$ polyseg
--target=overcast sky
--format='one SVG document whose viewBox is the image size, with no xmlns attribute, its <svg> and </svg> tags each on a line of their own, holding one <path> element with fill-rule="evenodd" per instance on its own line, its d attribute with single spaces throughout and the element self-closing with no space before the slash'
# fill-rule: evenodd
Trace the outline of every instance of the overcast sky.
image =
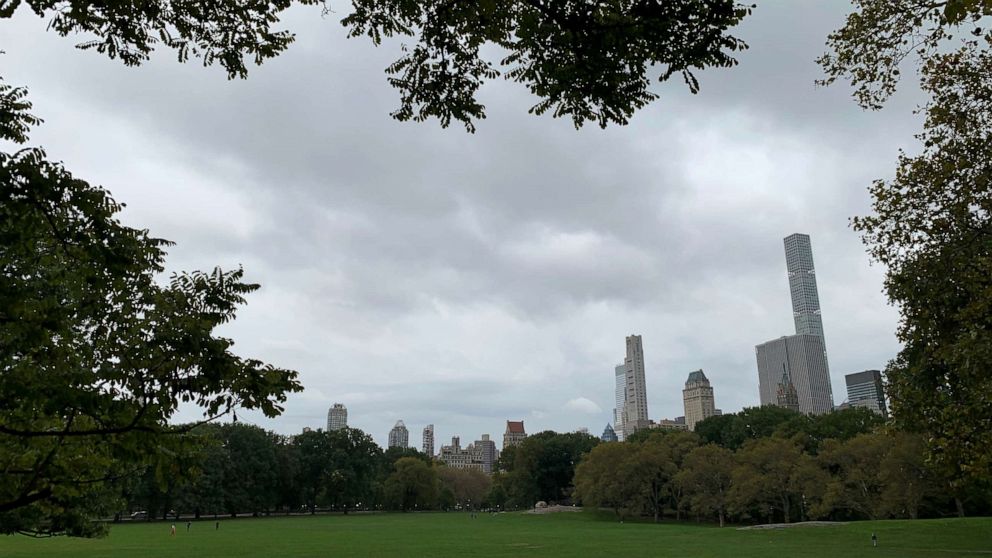
<svg viewBox="0 0 992 558">
<path fill-rule="evenodd" d="M 500 443 L 506 420 L 524 420 L 527 431 L 588 429 L 598 436 L 612 416 L 614 368 L 624 357 L 626 335 L 643 335 L 650 418 L 683 415 L 681 391 L 688 372 L 702 368 L 714 386 L 717 407 L 731 413 L 759 403 L 754 345 L 794 332 L 782 239 L 795 231 L 811 235 L 835 401 L 845 400 L 844 374 L 882 366 L 896 353 L 897 314 L 881 293 L 882 269 L 871 265 L 848 218 L 869 211 L 868 184 L 892 175 L 899 148 L 913 149 L 915 93 L 908 87 L 878 114 L 857 109 L 846 85 L 815 88 L 826 33 L 840 26 L 849 7 L 843 1 L 765 1 L 736 33 L 751 45 L 736 68 L 701 72 L 702 93 L 692 96 L 678 79 L 655 88 L 662 98 L 637 114 L 628 127 L 573 129 L 571 121 L 527 115 L 535 99 L 521 86 L 497 81 L 481 91 L 489 116 L 472 136 L 457 127 L 395 122 L 387 115 L 399 102 L 382 69 L 400 54 L 392 45 L 376 49 L 363 39 L 346 39 L 339 14 L 322 18 L 318 8 L 293 9 L 283 22 L 298 38 L 285 54 L 250 71 L 249 80 L 228 81 L 222 68 L 180 63 L 165 49 L 139 69 L 73 47 L 83 37 L 59 38 L 23 5 L 14 21 L 3 23 L 2 74 L 9 84 L 30 87 L 35 113 L 46 120 L 31 138 L 78 176 L 105 187 L 127 206 L 122 220 L 178 243 L 169 252 L 169 270 L 245 267 L 247 279 L 263 284 L 223 334 L 236 340 L 235 352 L 299 371 L 305 392 L 290 397 L 284 415 L 274 420 L 245 413 L 240 417 L 285 434 L 323 426 L 331 403 L 347 405 L 350 425 L 363 429 L 384 445 L 393 422 L 403 418 L 417 448 L 424 425 L 434 423 L 438 446 L 457 434 L 466 442 L 488 432 Z"/>
</svg>

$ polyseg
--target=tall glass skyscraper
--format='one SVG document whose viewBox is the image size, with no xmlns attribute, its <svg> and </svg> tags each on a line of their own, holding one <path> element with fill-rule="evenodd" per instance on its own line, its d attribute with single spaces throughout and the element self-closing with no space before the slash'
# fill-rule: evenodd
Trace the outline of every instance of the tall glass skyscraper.
<svg viewBox="0 0 992 558">
<path fill-rule="evenodd" d="M 811 247 L 810 237 L 806 234 L 796 233 L 784 238 L 786 259 L 796 334 L 811 334 L 823 337 L 823 331 L 817 287 Z"/>
<path fill-rule="evenodd" d="M 784 238 L 786 260 L 796 334 L 767 342 L 756 346 L 756 353 L 759 376 L 759 388 L 761 404 L 794 407 L 805 414 L 821 414 L 833 410 L 833 397 L 825 346 L 818 294 L 810 240 L 809 235 L 796 233 Z"/>
</svg>

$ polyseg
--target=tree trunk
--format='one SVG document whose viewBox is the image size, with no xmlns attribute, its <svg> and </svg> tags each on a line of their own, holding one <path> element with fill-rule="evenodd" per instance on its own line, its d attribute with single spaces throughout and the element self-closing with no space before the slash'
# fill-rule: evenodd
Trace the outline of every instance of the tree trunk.
<svg viewBox="0 0 992 558">
<path fill-rule="evenodd" d="M 790 505 L 788 495 L 782 501 L 783 507 L 782 509 L 784 517 L 784 523 L 790 523 Z"/>
<path fill-rule="evenodd" d="M 965 511 L 963 501 L 959 497 L 955 496 L 954 501 L 955 499 L 955 504 L 958 516 L 959 517 L 965 517 Z"/>
<path fill-rule="evenodd" d="M 719 520 L 719 525 L 720 527 L 724 527 L 724 518 L 725 520 L 723 508 L 722 510 L 722 508 L 718 510 Z"/>
</svg>

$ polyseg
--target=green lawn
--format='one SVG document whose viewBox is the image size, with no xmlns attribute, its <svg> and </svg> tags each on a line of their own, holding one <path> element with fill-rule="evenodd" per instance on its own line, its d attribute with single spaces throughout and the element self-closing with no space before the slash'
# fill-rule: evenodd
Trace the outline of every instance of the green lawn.
<svg viewBox="0 0 992 558">
<path fill-rule="evenodd" d="M 689 524 L 618 523 L 585 513 L 566 513 L 541 516 L 516 514 L 480 515 L 475 519 L 464 513 L 423 513 L 222 520 L 217 531 L 212 519 L 194 523 L 187 534 L 185 522 L 177 523 L 177 536 L 170 536 L 168 523 L 145 523 L 114 526 L 108 538 L 95 540 L 61 538 L 33 539 L 21 536 L 0 537 L 0 554 L 3 558 L 36 557 L 136 557 L 147 558 L 264 556 L 277 558 L 359 556 L 576 556 L 736 557 L 914 557 L 992 556 L 992 518 L 903 521 L 859 522 L 841 526 L 746 531 Z M 871 548 L 870 534 L 878 533 L 879 548 Z"/>
</svg>

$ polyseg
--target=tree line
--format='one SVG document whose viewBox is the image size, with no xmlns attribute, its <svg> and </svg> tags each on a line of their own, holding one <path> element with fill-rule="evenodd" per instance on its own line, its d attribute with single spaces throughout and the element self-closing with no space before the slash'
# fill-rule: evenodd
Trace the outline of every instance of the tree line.
<svg viewBox="0 0 992 558">
<path fill-rule="evenodd" d="M 332 431 L 309 431 L 293 436 L 285 436 L 244 423 L 202 425 L 193 429 L 190 436 L 195 449 L 157 466 L 149 466 L 143 472 L 120 485 L 120 505 L 116 520 L 138 511 L 146 512 L 149 519 L 182 515 L 196 517 L 302 513 L 328 510 L 346 512 L 359 510 L 444 510 L 484 506 L 490 485 L 489 477 L 480 471 L 448 468 L 412 448 L 390 448 L 383 451 L 369 435 L 358 429 L 348 428 Z"/>
<path fill-rule="evenodd" d="M 693 433 L 655 429 L 640 430 L 623 443 L 604 443 L 585 433 L 540 432 L 503 451 L 493 475 L 446 466 L 411 448 L 382 450 L 369 435 L 355 428 L 283 436 L 248 424 L 202 425 L 191 431 L 198 449 L 160 464 L 121 485 L 121 517 L 138 510 L 163 519 L 173 514 L 197 517 L 368 510 L 410 511 L 487 509 L 510 510 L 533 507 L 539 501 L 611 510 L 619 520 L 635 517 L 719 522 L 788 522 L 817 519 L 841 520 L 936 517 L 954 514 L 992 512 L 992 485 L 983 481 L 961 486 L 954 474 L 927 458 L 926 441 L 921 435 L 897 430 L 870 410 L 853 408 L 812 417 L 778 407 L 757 407 L 703 420 Z"/>
<path fill-rule="evenodd" d="M 975 514 L 992 512 L 992 487 L 986 482 L 975 482 L 962 486 L 954 474 L 928 459 L 926 441 L 921 435 L 896 430 L 867 409 L 848 409 L 814 417 L 775 407 L 748 408 L 737 414 L 708 418 L 697 425 L 696 432 L 648 430 L 637 432 L 628 442 L 604 444 L 593 449 L 576 469 L 574 498 L 583 505 L 611 509 L 619 519 L 646 514 L 658 521 L 668 513 L 680 519 L 747 522 L 787 522 L 818 519 L 842 520 L 932 517 L 964 513 L 965 507 Z"/>
</svg>

